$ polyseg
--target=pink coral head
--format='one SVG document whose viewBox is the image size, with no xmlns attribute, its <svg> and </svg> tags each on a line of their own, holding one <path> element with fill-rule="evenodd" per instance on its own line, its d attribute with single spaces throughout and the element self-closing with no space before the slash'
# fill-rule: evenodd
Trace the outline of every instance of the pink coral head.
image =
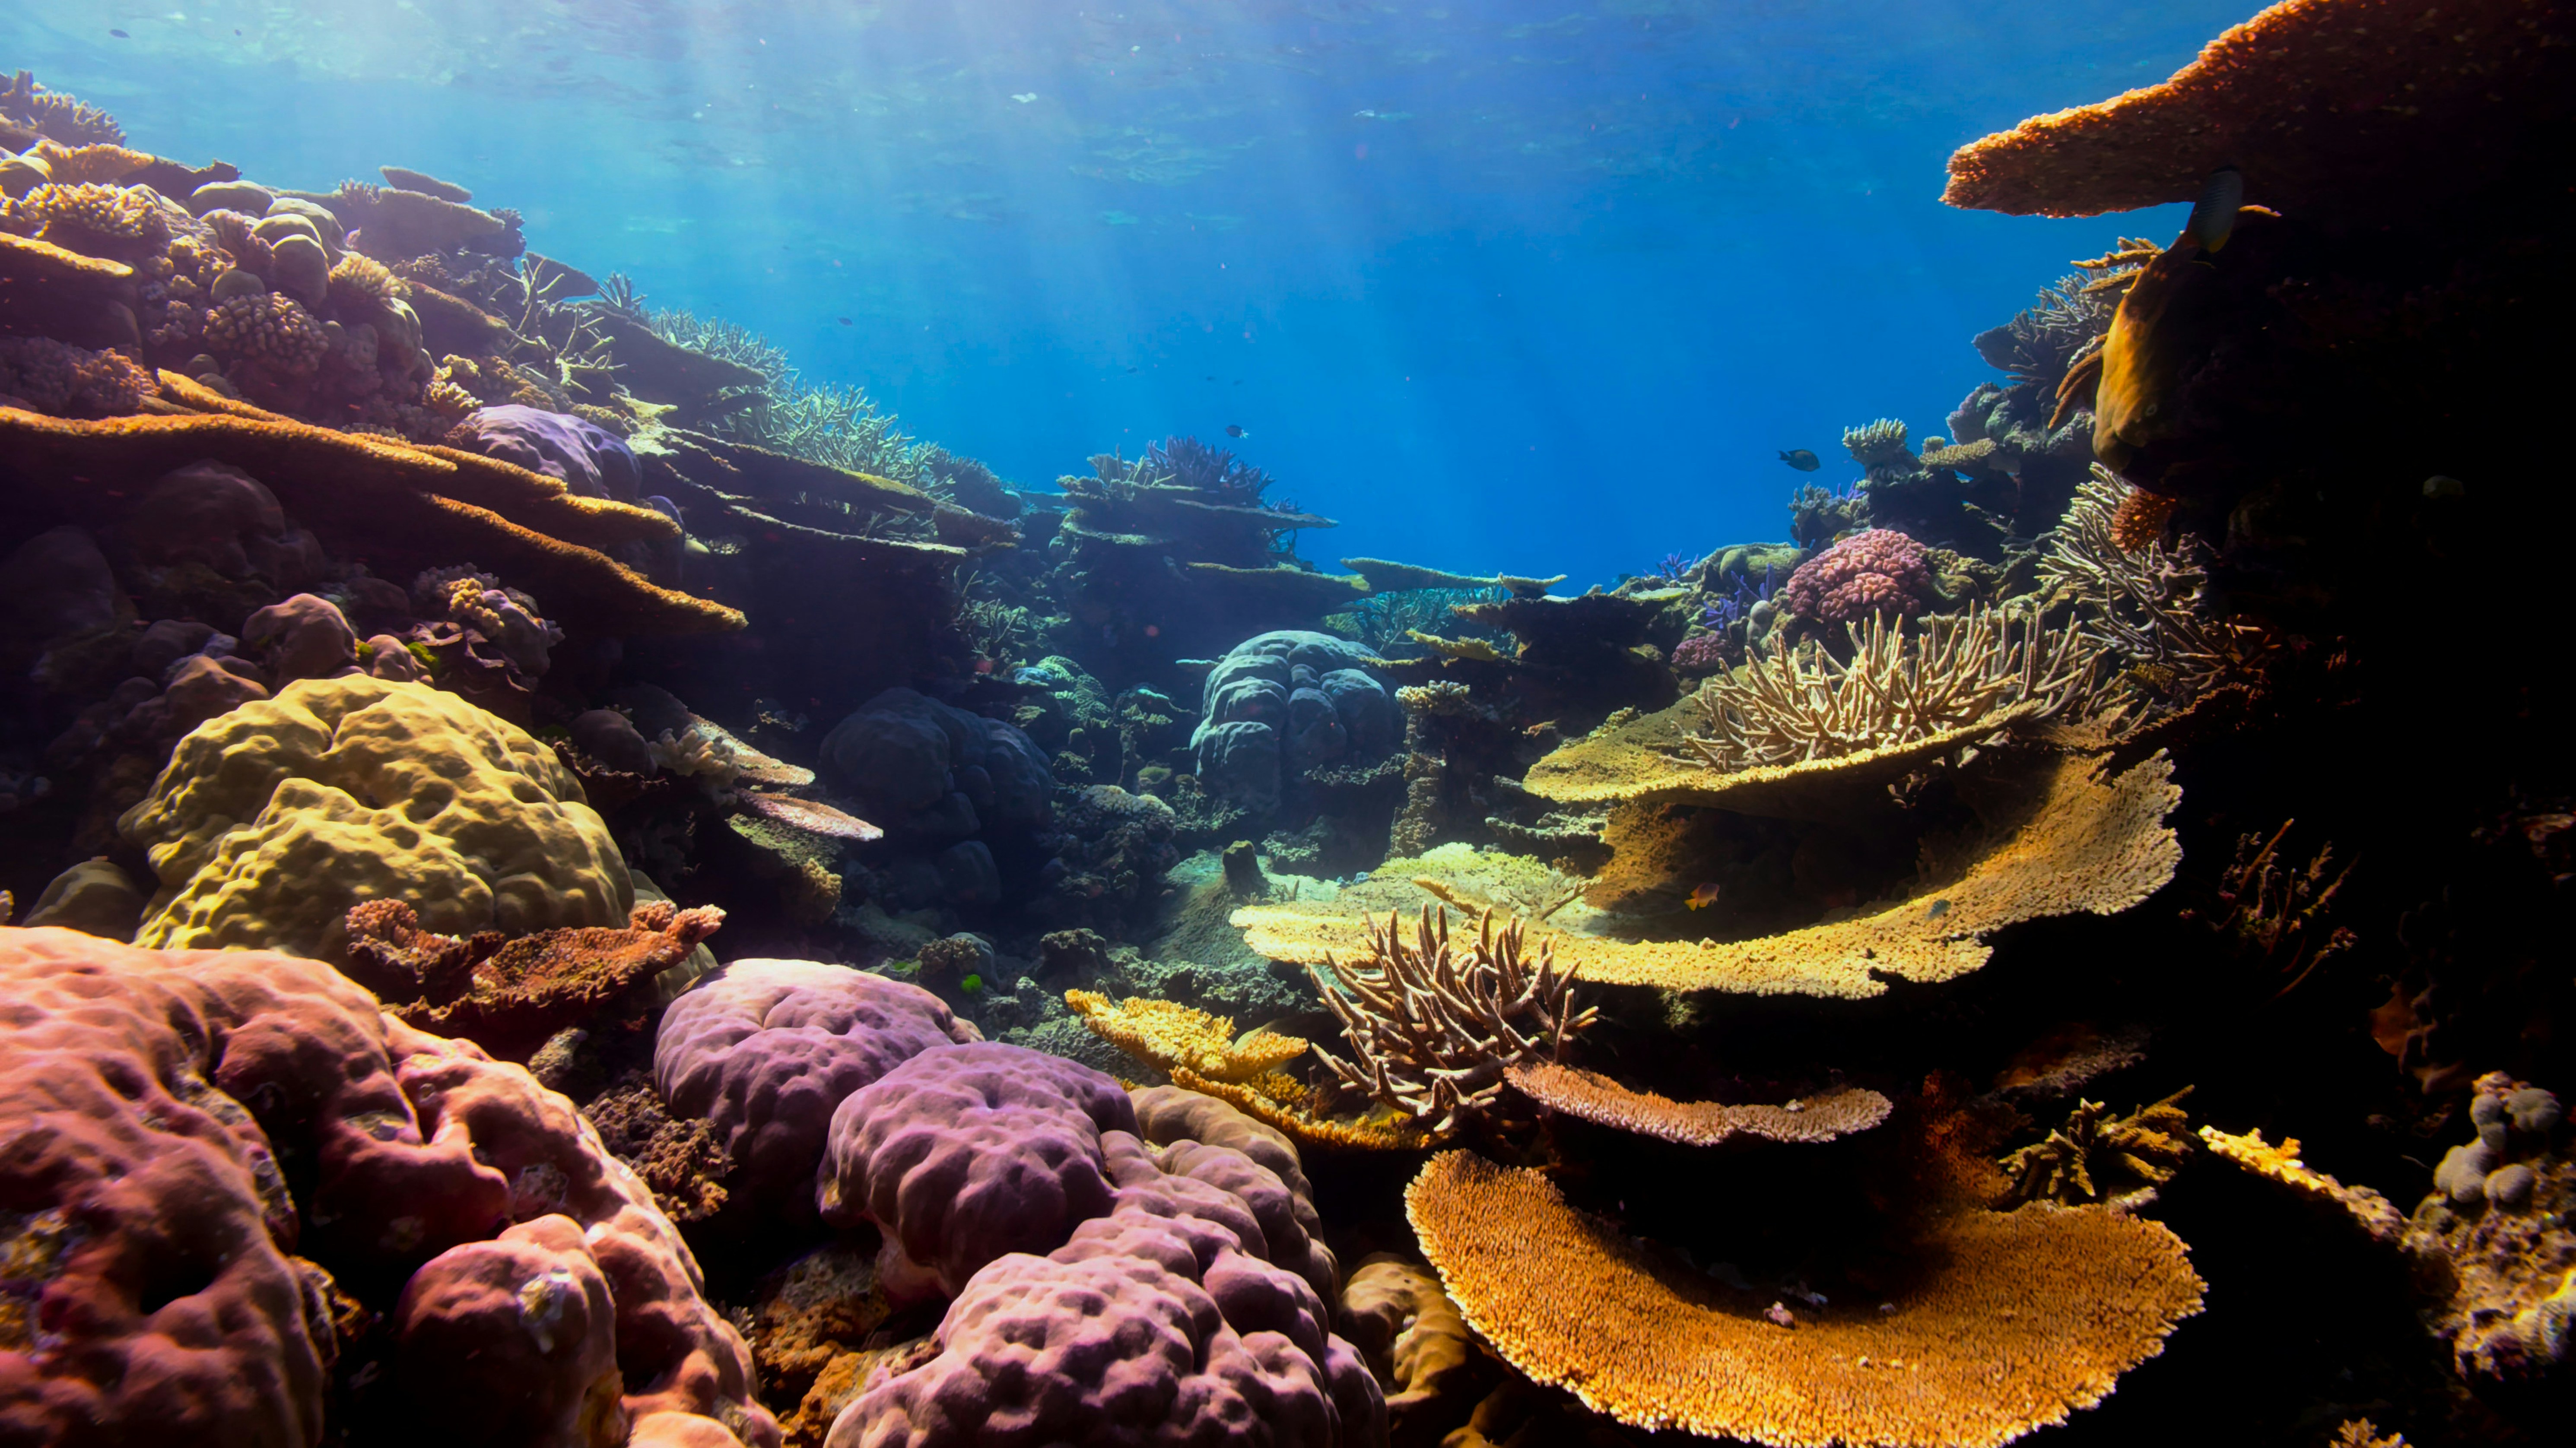
<svg viewBox="0 0 2576 1448">
<path fill-rule="evenodd" d="M 1920 543 L 1901 533 L 1886 529 L 1869 529 L 1842 540 L 1799 567 L 1781 590 L 1781 598 L 1794 617 L 1811 622 L 1834 623 L 1856 622 L 1875 614 L 1890 612 L 1909 617 L 1923 612 L 1933 593 L 1927 554 Z"/>
</svg>

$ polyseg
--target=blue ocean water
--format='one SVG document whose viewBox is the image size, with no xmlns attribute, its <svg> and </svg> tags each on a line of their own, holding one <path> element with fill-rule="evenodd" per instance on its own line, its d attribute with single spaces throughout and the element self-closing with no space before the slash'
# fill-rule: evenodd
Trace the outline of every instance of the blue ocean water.
<svg viewBox="0 0 2576 1448">
<path fill-rule="evenodd" d="M 1243 427 L 1239 451 L 1280 480 L 1271 493 L 1342 521 L 1301 550 L 1611 582 L 1668 554 L 1785 535 L 1792 474 L 1774 453 L 1812 447 L 1839 482 L 1841 429 L 1889 414 L 1928 434 L 1988 371 L 1967 342 L 2119 233 L 2170 234 L 2178 214 L 2054 222 L 1951 211 L 1936 200 L 1952 148 L 2025 117 L 2158 81 L 2247 9 L 2242 0 L 1883 5 L 1865 0 L 1490 0 L 1479 4 L 1163 3 L 1098 6 L 1006 0 L 694 4 L 543 0 L 359 0 L 293 5 L 178 0 L 171 11 L 53 0 L 0 13 L 0 59 L 116 113 L 137 145 L 195 162 L 217 155 L 272 183 L 321 189 L 389 163 L 431 172 L 524 213 L 532 248 L 768 335 L 812 382 L 859 382 L 915 436 L 985 460 L 1017 485 L 1044 486 L 1092 453 Z"/>
</svg>

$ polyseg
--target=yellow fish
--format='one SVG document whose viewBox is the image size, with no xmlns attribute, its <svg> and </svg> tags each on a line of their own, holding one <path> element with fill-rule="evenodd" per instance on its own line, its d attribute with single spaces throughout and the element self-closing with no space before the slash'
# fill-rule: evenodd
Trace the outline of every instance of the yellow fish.
<svg viewBox="0 0 2576 1448">
<path fill-rule="evenodd" d="M 1688 909 L 1695 911 L 1714 905 L 1720 896 L 1720 886 L 1714 883 L 1702 883 L 1694 888 L 1685 902 Z"/>
</svg>

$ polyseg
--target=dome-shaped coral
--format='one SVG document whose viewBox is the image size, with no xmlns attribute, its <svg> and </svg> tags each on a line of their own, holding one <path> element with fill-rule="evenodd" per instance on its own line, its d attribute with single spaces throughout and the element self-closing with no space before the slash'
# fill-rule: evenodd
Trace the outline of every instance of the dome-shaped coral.
<svg viewBox="0 0 2576 1448">
<path fill-rule="evenodd" d="M 330 345 L 326 332 L 298 303 L 279 293 L 236 296 L 208 312 L 203 337 L 210 347 L 248 357 L 288 375 L 308 374 L 317 366 Z"/>
<path fill-rule="evenodd" d="M 1933 590 L 1924 546 L 1905 535 L 1888 529 L 1869 529 L 1841 541 L 1799 567 L 1782 590 L 1781 597 L 1794 616 L 1804 621 L 1830 623 L 1858 622 L 1880 612 L 1911 616 L 1922 613 Z"/>
</svg>

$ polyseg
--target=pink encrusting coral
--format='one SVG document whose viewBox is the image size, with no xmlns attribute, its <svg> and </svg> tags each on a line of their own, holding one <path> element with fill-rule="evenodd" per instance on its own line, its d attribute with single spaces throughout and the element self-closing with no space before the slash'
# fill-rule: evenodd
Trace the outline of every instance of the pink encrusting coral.
<svg viewBox="0 0 2576 1448">
<path fill-rule="evenodd" d="M 1932 597 L 1932 581 L 1924 546 L 1908 536 L 1888 529 L 1869 529 L 1842 540 L 1800 566 L 1781 590 L 1780 597 L 1793 616 L 1804 621 L 1831 624 L 1864 621 L 1875 614 L 1892 613 L 1909 617 L 1923 612 Z"/>
<path fill-rule="evenodd" d="M 384 1018 L 372 997 L 327 964 L 263 951 L 149 951 L 62 929 L 0 930 L 0 1141 L 8 1144 L 0 1198 L 0 1441 L 102 1444 L 177 1438 L 212 1445 L 320 1442 L 343 1304 L 389 1313 L 393 1334 L 373 1408 L 430 1437 L 478 1441 L 496 1390 L 510 1392 L 514 1424 L 584 1424 L 619 1442 L 629 1422 L 698 1420 L 708 1442 L 775 1448 L 779 1429 L 751 1395 L 751 1359 L 740 1335 L 707 1304 L 695 1260 L 645 1187 L 583 1128 L 571 1105 L 516 1066 Z"/>
</svg>

